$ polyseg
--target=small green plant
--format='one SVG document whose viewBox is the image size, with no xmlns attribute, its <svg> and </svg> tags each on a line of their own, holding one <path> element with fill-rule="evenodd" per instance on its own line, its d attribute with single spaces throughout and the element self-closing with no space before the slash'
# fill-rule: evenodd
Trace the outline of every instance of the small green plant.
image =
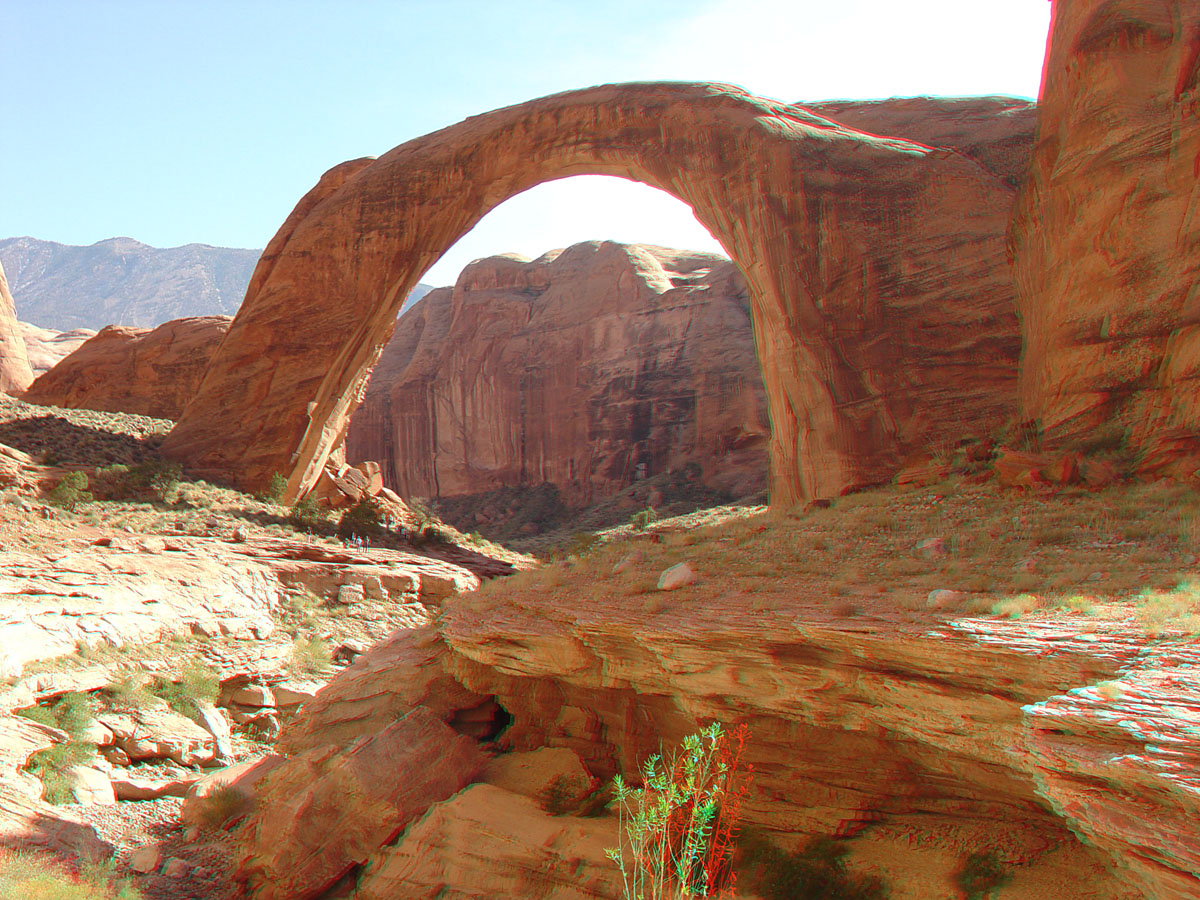
<svg viewBox="0 0 1200 900">
<path fill-rule="evenodd" d="M 137 710 L 147 706 L 152 702 L 158 702 L 150 689 L 145 676 L 140 672 L 128 672 L 110 684 L 103 690 L 110 705 L 115 709 Z"/>
<path fill-rule="evenodd" d="M 294 640 L 290 660 L 290 669 L 297 674 L 321 674 L 327 671 L 331 664 L 331 653 L 328 643 L 319 637 L 298 637 Z"/>
<path fill-rule="evenodd" d="M 130 466 L 117 464 L 98 469 L 92 482 L 98 498 L 111 500 L 128 500 L 166 503 L 175 490 L 182 475 L 181 465 L 161 460 L 154 460 Z"/>
<path fill-rule="evenodd" d="M 955 874 L 956 883 L 963 893 L 964 900 L 987 900 L 995 895 L 997 891 L 1011 880 L 1012 874 L 995 852 L 977 852 L 969 855 Z"/>
<path fill-rule="evenodd" d="M 73 738 L 81 738 L 93 719 L 92 711 L 86 694 L 82 692 L 66 692 L 52 704 L 44 706 L 40 705 L 16 711 L 18 715 L 64 731 Z"/>
<path fill-rule="evenodd" d="M 58 483 L 49 493 L 47 498 L 51 504 L 58 506 L 69 511 L 73 511 L 81 504 L 90 502 L 94 499 L 92 493 L 88 492 L 89 482 L 88 476 L 84 472 L 78 471 L 72 471 L 64 474 Z"/>
<path fill-rule="evenodd" d="M 751 770 L 740 763 L 746 732 L 744 725 L 728 733 L 715 723 L 684 739 L 681 750 L 651 755 L 642 766 L 642 788 L 630 788 L 619 775 L 613 779 L 612 790 L 619 807 L 620 844 L 605 853 L 621 868 L 625 900 L 687 900 L 698 897 L 729 896 L 737 877 L 732 868 L 732 853 L 741 801 L 748 787 Z"/>
<path fill-rule="evenodd" d="M 262 502 L 276 504 L 280 504 L 282 501 L 287 489 L 287 480 L 281 472 L 273 472 L 266 488 L 258 495 L 258 499 Z"/>
<path fill-rule="evenodd" d="M 189 718 L 195 719 L 199 713 L 199 704 L 213 704 L 219 696 L 219 680 L 217 672 L 204 664 L 198 659 L 193 659 L 184 667 L 177 682 L 157 675 L 150 689 L 151 693 L 165 700 L 171 709 Z"/>
</svg>

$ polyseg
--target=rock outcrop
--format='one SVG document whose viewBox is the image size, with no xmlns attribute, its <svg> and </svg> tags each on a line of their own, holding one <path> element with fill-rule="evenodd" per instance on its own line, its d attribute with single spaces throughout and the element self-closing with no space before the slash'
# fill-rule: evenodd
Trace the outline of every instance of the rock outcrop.
<svg viewBox="0 0 1200 900">
<path fill-rule="evenodd" d="M 65 408 L 78 408 L 139 414 L 158 418 L 177 419 L 187 401 L 195 394 L 207 366 L 229 327 L 231 319 L 225 316 L 208 316 L 172 320 L 152 330 L 120 326 L 107 326 L 30 385 L 22 396 L 27 402 Z"/>
<path fill-rule="evenodd" d="M 0 265 L 0 393 L 18 394 L 26 388 L 33 379 L 19 323 L 16 317 L 15 306 L 3 269 Z"/>
<path fill-rule="evenodd" d="M 592 241 L 532 260 L 497 256 L 468 265 L 454 287 L 434 290 L 403 316 L 372 375 L 362 405 L 353 415 L 347 435 L 347 458 L 380 460 L 385 483 L 403 496 L 435 497 L 477 493 L 503 486 L 555 483 L 568 505 L 590 505 L 641 478 L 696 462 L 705 482 L 738 497 L 766 488 L 768 423 L 761 375 L 755 355 L 748 294 L 735 265 L 717 255 Z"/>
<path fill-rule="evenodd" d="M 684 601 L 647 613 L 639 596 L 597 604 L 585 594 L 559 591 L 552 606 L 520 597 L 461 595 L 445 605 L 438 625 L 394 633 L 318 694 L 277 747 L 295 760 L 318 754 L 334 769 L 414 708 L 450 723 L 487 697 L 512 716 L 500 741 L 515 757 L 547 746 L 578 755 L 592 776 L 630 775 L 663 742 L 669 747 L 703 721 L 745 722 L 752 733 L 745 750 L 756 772 L 745 820 L 788 848 L 815 836 L 854 836 L 852 863 L 886 875 L 900 900 L 954 893 L 953 875 L 970 852 L 996 852 L 1016 876 L 1007 890 L 1012 898 L 1041 898 L 1049 882 L 1062 898 L 1192 897 L 1200 860 L 1188 840 L 1196 813 L 1190 764 L 1200 749 L 1191 725 L 1196 690 L 1183 673 L 1198 662 L 1195 650 L 1168 639 L 1154 648 L 1130 621 L 1094 620 L 1085 634 L 1070 617 L 1029 622 L 909 615 L 891 599 L 851 619 L 831 615 L 823 603 L 776 598 L 767 613 L 746 595 L 724 595 L 719 605 Z M 359 891 L 374 898 L 411 879 L 414 896 L 494 896 L 482 858 L 506 858 L 505 873 L 539 870 L 525 885 L 537 897 L 615 897 L 600 851 L 616 839 L 615 819 L 560 821 L 510 791 L 520 787 L 488 769 L 478 784 L 419 815 L 397 843 L 380 845 L 359 877 Z M 292 823 L 294 809 L 263 792 L 261 823 L 238 836 L 246 859 L 260 858 L 271 819 Z M 250 869 L 252 887 L 266 878 Z"/>
<path fill-rule="evenodd" d="M 27 322 L 19 323 L 28 359 L 35 379 L 51 369 L 59 362 L 79 348 L 85 342 L 96 335 L 95 331 L 83 328 L 62 332 L 46 328 L 42 328 Z"/>
<path fill-rule="evenodd" d="M 574 91 L 487 113 L 398 147 L 378 159 L 358 159 L 335 168 L 302 200 L 263 254 L 240 311 L 197 392 L 162 448 L 200 476 L 235 478 L 241 486 L 259 490 L 275 471 L 287 473 L 289 499 L 310 489 L 340 442 L 404 298 L 436 258 L 497 204 L 541 182 L 574 174 L 610 174 L 642 181 L 684 200 L 725 247 L 746 278 L 772 424 L 771 501 L 782 507 L 889 478 L 912 450 L 954 434 L 993 428 L 1013 407 L 1018 339 L 1004 239 L 1014 188 L 965 155 L 855 131 L 794 106 L 757 98 L 729 85 L 632 83 Z"/>
<path fill-rule="evenodd" d="M 1041 95 L 1036 150 L 1011 230 L 1025 345 L 1020 378 L 1023 416 L 1039 423 L 1049 442 L 1070 445 L 1118 445 L 1127 432 L 1129 449 L 1142 452 L 1146 468 L 1190 477 L 1200 466 L 1200 226 L 1198 221 L 1197 160 L 1200 156 L 1200 56 L 1200 8 L 1194 4 L 1094 3 L 1057 0 Z"/>
</svg>

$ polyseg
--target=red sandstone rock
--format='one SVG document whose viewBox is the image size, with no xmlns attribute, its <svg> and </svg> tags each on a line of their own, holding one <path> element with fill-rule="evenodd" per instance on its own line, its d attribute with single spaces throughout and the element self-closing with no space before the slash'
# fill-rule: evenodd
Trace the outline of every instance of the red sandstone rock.
<svg viewBox="0 0 1200 900">
<path fill-rule="evenodd" d="M 22 396 L 28 402 L 61 407 L 125 412 L 171 419 L 177 418 L 188 399 L 194 395 L 209 361 L 228 329 L 231 320 L 224 316 L 205 316 L 172 320 L 152 330 L 119 326 L 105 328 L 35 381 Z"/>
<path fill-rule="evenodd" d="M 15 305 L 1 265 L 0 268 L 0 393 L 19 394 L 32 382 L 33 378 L 19 324 L 16 318 Z"/>
<path fill-rule="evenodd" d="M 1143 451 L 1148 469 L 1191 477 L 1200 467 L 1200 326 L 1197 321 L 1200 274 L 1200 226 L 1196 162 L 1200 155 L 1200 121 L 1197 112 L 1200 5 L 1193 3 L 1092 2 L 1057 0 L 1041 95 L 1036 151 L 1012 226 L 1015 269 L 1025 342 L 1020 379 L 1022 415 L 1039 422 L 1049 442 L 1083 446 L 1128 428 L 1133 448 Z"/>
<path fill-rule="evenodd" d="M 747 280 L 771 418 L 772 503 L 783 507 L 889 478 L 912 451 L 951 431 L 989 430 L 1010 413 L 1018 342 L 1004 238 L 1014 188 L 973 160 L 955 153 L 858 133 L 793 106 L 758 98 L 725 84 L 634 84 L 574 91 L 487 113 L 396 148 L 377 160 L 356 160 L 333 169 L 301 202 L 263 254 L 240 311 L 196 394 L 162 448 L 201 476 L 234 477 L 242 487 L 261 489 L 276 470 L 287 474 L 289 500 L 310 489 L 341 439 L 404 298 L 434 260 L 498 203 L 543 181 L 574 174 L 609 174 L 640 180 L 687 201 L 740 267 Z"/>
<path fill-rule="evenodd" d="M 320 895 L 355 865 L 363 863 L 378 847 L 390 841 L 432 804 L 450 798 L 482 770 L 484 758 L 475 741 L 454 732 L 425 709 L 417 709 L 385 729 L 342 750 L 335 746 L 321 747 L 289 759 L 265 775 L 255 788 L 258 807 L 238 834 L 244 853 L 238 876 L 249 883 L 257 900 L 306 900 Z"/>
<path fill-rule="evenodd" d="M 37 326 L 26 322 L 20 322 L 19 325 L 30 365 L 35 378 L 47 372 L 97 333 L 91 329 L 81 328 L 63 332 Z"/>
<path fill-rule="evenodd" d="M 610 496 L 640 478 L 698 462 L 705 482 L 739 497 L 766 488 L 768 423 L 762 380 L 755 354 L 746 284 L 732 263 L 714 254 L 591 241 L 531 261 L 509 256 L 482 259 L 465 268 L 456 286 L 432 291 L 403 317 L 372 374 L 362 406 L 353 415 L 347 437 L 348 458 L 381 460 L 388 484 L 403 496 L 454 496 L 522 484 L 556 483 L 568 505 L 588 505 Z"/>
</svg>

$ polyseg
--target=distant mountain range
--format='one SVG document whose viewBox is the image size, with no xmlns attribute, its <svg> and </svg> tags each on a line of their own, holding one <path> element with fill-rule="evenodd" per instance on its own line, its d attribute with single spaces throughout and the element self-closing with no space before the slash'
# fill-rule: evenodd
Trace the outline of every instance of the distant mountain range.
<svg viewBox="0 0 1200 900">
<path fill-rule="evenodd" d="M 18 319 L 45 328 L 66 331 L 79 328 L 100 329 L 109 324 L 152 327 L 174 318 L 205 315 L 236 315 L 261 251 L 190 244 L 173 248 L 154 248 L 127 237 L 107 239 L 88 246 L 68 245 L 26 237 L 0 239 L 0 259 L 15 301 Z M 406 306 L 432 288 L 422 284 L 411 294 Z"/>
</svg>

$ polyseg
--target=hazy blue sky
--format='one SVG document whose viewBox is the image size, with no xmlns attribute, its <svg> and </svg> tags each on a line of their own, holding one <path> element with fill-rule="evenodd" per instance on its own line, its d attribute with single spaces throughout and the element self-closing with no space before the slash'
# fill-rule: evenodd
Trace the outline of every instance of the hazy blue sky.
<svg viewBox="0 0 1200 900">
<path fill-rule="evenodd" d="M 322 172 L 348 158 L 380 154 L 399 143 L 484 111 L 572 88 L 632 80 L 702 80 L 732 82 L 761 95 L 784 100 L 1000 93 L 1036 97 L 1050 11 L 1049 0 L 626 0 L 489 2 L 402 0 L 205 0 L 0 0 L 0 81 L 5 87 L 0 134 L 0 237 L 24 235 L 80 245 L 123 234 L 160 247 L 195 242 L 260 249 Z M 457 245 L 423 280 L 448 284 L 469 259 L 511 250 L 530 256 L 580 240 L 601 237 L 718 250 L 684 204 L 651 189 L 614 179 L 576 178 L 536 188 L 500 207 Z"/>
</svg>

